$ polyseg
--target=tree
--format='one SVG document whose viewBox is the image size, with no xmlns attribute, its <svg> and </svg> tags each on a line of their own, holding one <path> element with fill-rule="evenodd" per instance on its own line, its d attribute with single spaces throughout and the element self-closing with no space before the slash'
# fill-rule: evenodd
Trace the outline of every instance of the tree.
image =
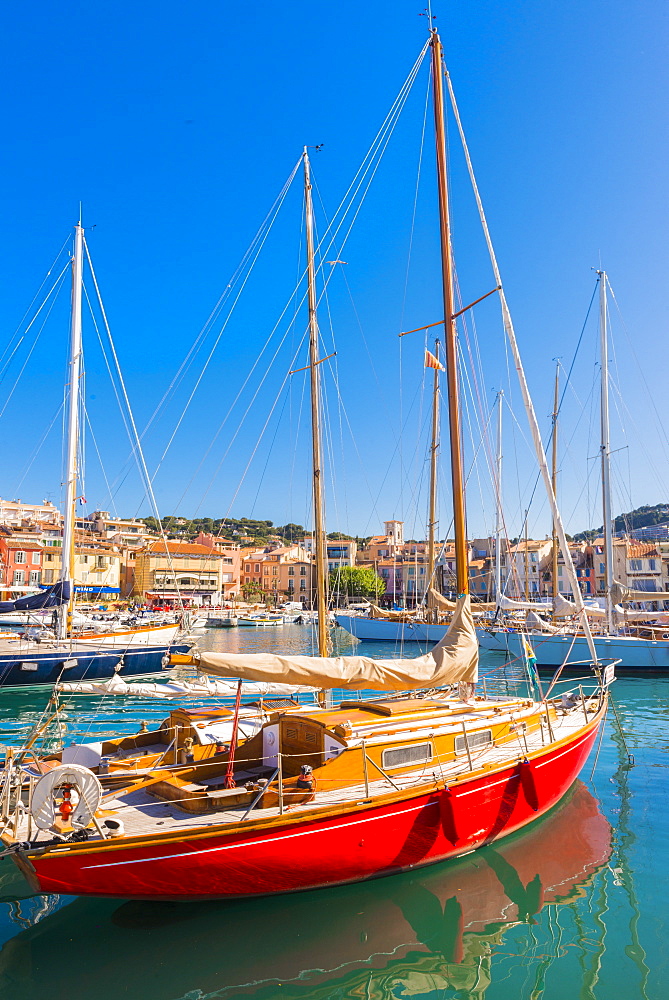
<svg viewBox="0 0 669 1000">
<path fill-rule="evenodd" d="M 254 581 L 250 581 L 243 583 L 241 588 L 244 599 L 247 602 L 253 598 L 260 598 L 264 595 L 262 589 L 258 583 Z"/>
<path fill-rule="evenodd" d="M 371 568 L 345 566 L 331 572 L 329 578 L 330 592 L 350 597 L 378 599 L 385 590 L 385 581 Z"/>
</svg>

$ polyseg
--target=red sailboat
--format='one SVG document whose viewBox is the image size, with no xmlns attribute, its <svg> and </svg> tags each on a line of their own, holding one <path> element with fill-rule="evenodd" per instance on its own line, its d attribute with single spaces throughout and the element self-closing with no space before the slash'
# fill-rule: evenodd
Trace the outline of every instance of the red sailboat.
<svg viewBox="0 0 669 1000">
<path fill-rule="evenodd" d="M 319 404 L 319 368 L 311 191 L 308 155 L 304 152 L 313 438 L 315 541 L 318 581 L 319 657 L 200 654 L 199 669 L 215 675 L 355 691 L 384 691 L 384 697 L 305 711 L 276 712 L 257 733 L 215 761 L 204 760 L 174 772 L 167 768 L 106 795 L 98 777 L 74 764 L 57 767 L 29 787 L 18 766 L 6 768 L 2 837 L 6 848 L 36 891 L 86 895 L 169 899 L 236 898 L 325 887 L 385 876 L 468 854 L 530 824 L 557 804 L 577 778 L 595 741 L 606 710 L 607 695 L 597 667 L 593 688 L 576 699 L 493 698 L 474 694 L 479 654 L 469 598 L 460 420 L 444 127 L 444 76 L 441 41 L 435 31 L 430 36 L 436 133 L 445 330 L 445 362 L 449 408 L 458 601 L 448 633 L 429 654 L 413 659 L 375 660 L 364 656 L 328 657 Z M 433 464 L 436 460 L 439 363 L 434 369 Z M 430 503 L 430 543 L 434 553 L 434 498 Z M 501 292 L 504 320 L 510 337 L 506 305 Z"/>
</svg>

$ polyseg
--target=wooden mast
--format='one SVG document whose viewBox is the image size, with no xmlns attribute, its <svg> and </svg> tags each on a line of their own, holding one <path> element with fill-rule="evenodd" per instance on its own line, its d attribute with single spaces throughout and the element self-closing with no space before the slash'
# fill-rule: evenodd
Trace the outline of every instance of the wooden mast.
<svg viewBox="0 0 669 1000">
<path fill-rule="evenodd" d="M 458 594 L 469 594 L 463 466 L 461 448 L 461 426 L 458 387 L 457 347 L 454 312 L 453 278 L 450 233 L 444 112 L 443 67 L 442 45 L 438 33 L 433 29 L 431 42 L 437 172 L 439 203 L 442 274 L 442 288 L 444 309 L 446 369 L 448 400 L 455 546 L 456 586 Z"/>
<path fill-rule="evenodd" d="M 57 638 L 62 639 L 66 638 L 70 630 L 74 597 L 75 525 L 76 517 L 77 457 L 79 438 L 79 394 L 81 374 L 82 350 L 83 229 L 80 220 L 75 227 L 74 253 L 72 260 L 72 278 L 69 357 L 68 370 L 68 395 L 65 484 L 66 492 L 64 514 L 60 580 L 70 582 L 71 593 L 68 604 L 61 607 L 58 619 Z"/>
<path fill-rule="evenodd" d="M 557 457 L 559 390 L 559 360 L 556 365 L 554 393 L 554 407 L 552 417 L 552 474 L 551 478 L 553 493 L 557 497 Z M 558 556 L 559 550 L 556 523 L 553 519 L 552 532 L 552 562 L 551 569 L 553 606 L 555 612 L 558 590 Z"/>
<path fill-rule="evenodd" d="M 497 396 L 498 408 L 497 439 L 496 472 L 496 517 L 495 540 L 495 598 L 498 608 L 502 591 L 501 555 L 502 519 L 502 466 L 503 460 L 502 447 L 503 393 L 500 389 Z"/>
<path fill-rule="evenodd" d="M 432 593 L 432 588 L 436 588 L 435 572 L 436 564 L 435 550 L 436 508 L 437 482 L 437 459 L 439 443 L 439 368 L 435 366 L 433 370 L 432 436 L 431 440 L 428 527 L 428 584 L 427 607 L 432 610 L 437 606 Z M 439 361 L 439 340 L 435 340 L 435 356 Z"/>
<path fill-rule="evenodd" d="M 314 228 L 312 194 L 309 158 L 306 145 L 303 152 L 305 219 L 307 258 L 309 329 L 309 358 L 311 402 L 314 527 L 314 538 L 318 624 L 318 652 L 321 657 L 329 654 L 327 623 L 326 559 L 323 500 L 321 431 L 320 433 L 320 402 L 319 357 L 314 244 Z"/>
</svg>

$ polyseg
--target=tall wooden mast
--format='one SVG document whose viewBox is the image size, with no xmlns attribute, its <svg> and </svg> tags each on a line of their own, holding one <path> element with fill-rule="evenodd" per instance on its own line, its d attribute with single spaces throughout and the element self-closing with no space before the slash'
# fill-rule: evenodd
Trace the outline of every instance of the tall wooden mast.
<svg viewBox="0 0 669 1000">
<path fill-rule="evenodd" d="M 457 347 L 454 313 L 453 276 L 451 251 L 444 112 L 443 57 L 441 41 L 437 32 L 433 31 L 431 40 L 437 173 L 439 204 L 443 297 L 444 308 L 446 371 L 448 399 L 455 547 L 456 585 L 458 594 L 469 593 L 463 466 L 461 448 L 461 427 L 458 386 Z"/>
<path fill-rule="evenodd" d="M 66 494 L 65 501 L 60 580 L 70 582 L 71 592 L 68 604 L 61 607 L 58 619 L 58 638 L 64 639 L 68 634 L 73 603 L 77 470 L 77 457 L 79 437 L 79 395 L 82 354 L 82 295 L 83 273 L 83 230 L 80 220 L 75 227 L 74 253 L 72 260 L 72 279 L 69 358 L 68 369 L 66 456 L 65 483 Z"/>
<path fill-rule="evenodd" d="M 503 460 L 502 447 L 503 393 L 500 389 L 497 396 L 498 408 L 497 439 L 496 472 L 496 517 L 495 540 L 495 599 L 499 608 L 500 599 L 502 593 L 501 552 L 502 522 L 502 466 Z"/>
<path fill-rule="evenodd" d="M 326 558 L 322 471 L 322 450 L 320 424 L 320 401 L 319 356 L 315 268 L 313 208 L 309 158 L 306 145 L 303 152 L 305 217 L 307 260 L 309 329 L 309 357 L 311 401 L 314 528 L 314 538 L 318 624 L 318 651 L 320 656 L 327 656 L 329 651 L 327 624 Z"/>
<path fill-rule="evenodd" d="M 554 393 L 554 407 L 552 417 L 552 474 L 551 478 L 553 493 L 557 497 L 557 463 L 559 390 L 559 362 L 556 362 L 556 367 Z M 558 555 L 559 551 L 556 521 L 553 519 L 552 532 L 552 551 L 551 570 L 553 605 L 555 610 L 558 591 Z"/>
</svg>

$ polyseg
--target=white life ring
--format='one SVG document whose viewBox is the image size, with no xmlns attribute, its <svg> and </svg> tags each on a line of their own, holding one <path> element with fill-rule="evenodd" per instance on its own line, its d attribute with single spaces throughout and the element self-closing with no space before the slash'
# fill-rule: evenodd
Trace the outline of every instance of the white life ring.
<svg viewBox="0 0 669 1000">
<path fill-rule="evenodd" d="M 75 830 L 87 827 L 99 806 L 102 795 L 102 789 L 99 781 L 95 774 L 87 768 L 76 764 L 65 764 L 54 768 L 39 779 L 34 788 L 31 801 L 30 813 L 37 827 L 43 830 L 51 830 L 55 824 L 57 813 L 57 806 L 54 800 L 56 791 L 66 785 L 72 786 L 72 800 L 73 810 L 69 818 L 69 822 Z"/>
</svg>

